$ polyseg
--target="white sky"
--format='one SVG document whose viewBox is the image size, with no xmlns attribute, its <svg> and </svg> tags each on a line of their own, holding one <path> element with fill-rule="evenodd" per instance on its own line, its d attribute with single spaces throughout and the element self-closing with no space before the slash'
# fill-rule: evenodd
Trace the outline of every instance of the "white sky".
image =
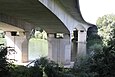
<svg viewBox="0 0 115 77">
<path fill-rule="evenodd" d="M 96 24 L 96 19 L 97 21 L 98 17 L 101 17 L 106 14 L 115 14 L 115 0 L 79 0 L 80 4 L 80 9 L 83 17 L 85 21 L 89 22 L 93 24 Z"/>
</svg>

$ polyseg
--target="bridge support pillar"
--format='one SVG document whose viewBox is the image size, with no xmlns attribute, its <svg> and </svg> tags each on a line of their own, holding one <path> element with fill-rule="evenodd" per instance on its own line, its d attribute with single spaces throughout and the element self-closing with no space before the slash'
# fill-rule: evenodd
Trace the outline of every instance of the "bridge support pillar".
<svg viewBox="0 0 115 77">
<path fill-rule="evenodd" d="M 11 58 L 13 58 L 17 61 L 15 62 L 18 63 L 27 62 L 28 60 L 28 49 L 29 37 L 28 39 L 29 35 L 29 32 L 24 33 L 26 32 L 19 32 L 18 35 L 16 31 L 12 31 L 14 32 L 6 32 L 6 36 L 5 36 L 7 44 L 6 46 L 8 47 L 12 47 L 16 52 L 16 53 L 10 56 L 14 56 Z M 9 56 L 9 58 L 10 58 L 10 57 Z"/>
<path fill-rule="evenodd" d="M 24 39 L 24 41 L 22 43 L 22 62 L 27 62 L 28 60 L 28 44 L 29 40 L 28 39 Z"/>
<path fill-rule="evenodd" d="M 23 47 L 22 49 L 22 44 L 25 38 L 25 34 L 24 36 L 23 32 L 18 32 L 18 33 L 15 31 L 11 31 L 13 32 L 6 32 L 5 36 L 6 40 L 6 46 L 11 48 L 8 49 L 15 49 L 13 50 L 15 51 L 11 51 L 9 50 L 10 53 L 13 53 L 11 54 L 9 54 L 8 58 L 11 59 L 17 60 L 16 61 L 16 63 L 21 63 L 22 62 L 22 58 L 24 58 L 20 55 L 22 55 L 22 51 Z M 15 53 L 12 52 L 16 51 L 15 52 Z"/>
<path fill-rule="evenodd" d="M 23 64 L 24 62 L 28 62 L 28 51 L 29 47 L 28 49 L 30 36 L 30 31 L 26 31 L 28 32 L 25 32 L 25 37 L 23 42 L 22 43 L 22 60 Z"/>
<path fill-rule="evenodd" d="M 87 32 L 83 30 L 79 30 L 78 33 L 78 42 L 77 53 L 77 57 L 81 57 L 86 55 L 86 40 Z"/>
<path fill-rule="evenodd" d="M 69 35 L 65 34 L 67 35 L 63 35 L 63 37 L 57 37 L 56 34 L 48 34 L 48 57 L 52 60 L 60 64 L 69 64 L 70 63 L 71 55 L 71 50 L 70 39 Z"/>
</svg>

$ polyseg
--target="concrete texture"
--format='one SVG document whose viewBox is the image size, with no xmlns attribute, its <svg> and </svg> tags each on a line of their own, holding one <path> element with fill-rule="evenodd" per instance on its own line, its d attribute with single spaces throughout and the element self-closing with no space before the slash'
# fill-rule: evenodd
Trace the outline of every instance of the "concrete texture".
<svg viewBox="0 0 115 77">
<path fill-rule="evenodd" d="M 59 19 L 51 12 L 43 5 L 37 0 L 9 0 L 11 1 L 7 0 L 0 0 L 0 13 L 11 17 L 12 18 L 14 18 L 16 20 L 21 20 L 32 24 L 33 25 L 38 26 L 43 29 L 48 33 L 61 32 L 63 32 L 68 33 L 69 31 L 67 29 Z M 15 20 L 14 22 L 16 23 Z"/>
<path fill-rule="evenodd" d="M 48 34 L 52 36 L 48 36 L 48 41 L 49 49 L 48 54 L 49 52 L 49 57 L 55 61 L 56 61 L 63 64 L 68 64 L 70 63 L 71 55 L 71 38 L 73 30 L 76 29 L 78 30 L 78 47 L 74 47 L 74 48 L 78 48 L 77 51 L 76 50 L 74 52 L 77 52 L 78 55 L 84 55 L 86 52 L 86 45 L 87 29 L 91 26 L 86 22 L 84 21 L 80 12 L 79 5 L 79 0 L 0 0 L 0 26 L 1 24 L 0 29 L 6 31 L 22 31 L 25 33 L 24 36 L 26 38 L 20 37 L 23 38 L 23 42 L 21 42 L 20 47 L 21 45 L 22 61 L 24 62 L 28 61 L 28 44 L 30 37 L 31 30 L 37 27 L 39 27 L 45 30 Z M 55 34 L 58 33 L 62 33 L 68 35 L 67 38 L 65 35 L 62 39 L 60 38 L 55 38 Z M 17 40 L 20 41 L 20 40 L 21 39 Z M 8 29 L 7 27 L 8 25 Z M 53 33 L 53 37 L 52 35 Z M 13 26 L 15 27 L 12 27 Z"/>
</svg>

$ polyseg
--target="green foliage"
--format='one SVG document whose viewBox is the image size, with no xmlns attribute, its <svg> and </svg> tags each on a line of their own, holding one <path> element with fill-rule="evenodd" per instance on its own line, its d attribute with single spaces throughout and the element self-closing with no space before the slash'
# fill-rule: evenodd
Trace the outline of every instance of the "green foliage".
<svg viewBox="0 0 115 77">
<path fill-rule="evenodd" d="M 36 60 L 34 64 L 35 67 L 39 67 L 38 66 L 42 68 L 46 66 L 47 66 L 47 65 L 49 62 L 48 58 L 47 60 L 46 57 L 41 57 L 41 58 Z"/>
<path fill-rule="evenodd" d="M 45 57 L 43 57 L 41 58 L 37 60 L 36 59 L 35 66 L 40 66 L 45 73 L 46 73 L 47 77 L 75 77 L 70 71 L 70 69 L 65 68 L 58 65 L 58 64 L 51 60 L 49 60 Z"/>
<path fill-rule="evenodd" d="M 102 51 L 102 47 L 103 48 L 101 44 L 96 43 L 94 44 L 93 45 L 89 47 L 90 52 L 91 50 L 90 54 L 95 51 Z"/>
<path fill-rule="evenodd" d="M 93 31 L 92 29 L 94 28 L 92 27 L 90 28 L 89 28 L 88 32 L 87 45 L 87 53 L 89 54 L 93 51 L 102 50 L 102 46 L 103 48 L 102 43 L 103 43 L 102 40 L 99 35 L 98 35 L 96 30 L 98 29 L 95 29 L 95 26 Z"/>
<path fill-rule="evenodd" d="M 10 67 L 10 73 L 11 77 L 44 77 L 44 74 L 43 76 L 43 73 L 44 71 L 47 76 L 45 76 L 45 77 L 76 77 L 71 73 L 71 69 L 67 68 L 64 68 L 60 66 L 56 63 L 53 61 L 46 59 L 46 57 L 43 57 L 39 59 L 35 61 L 35 62 L 34 66 L 28 67 L 24 66 L 16 65 L 11 64 Z"/>
<path fill-rule="evenodd" d="M 43 72 L 41 68 L 33 66 L 29 67 L 17 65 L 16 67 L 16 65 L 12 65 L 12 68 L 10 69 L 11 77 L 43 77 Z"/>
<path fill-rule="evenodd" d="M 99 18 L 98 19 L 96 24 L 97 24 L 98 29 L 98 33 L 101 37 L 103 41 L 104 45 L 106 45 L 107 46 L 109 41 L 111 41 L 115 39 L 115 15 L 111 14 L 107 14 L 109 15 L 105 15 Z"/>
<path fill-rule="evenodd" d="M 76 76 L 81 77 L 115 77 L 115 72 L 114 74 L 115 68 L 115 60 L 114 62 L 115 58 L 115 42 L 114 40 L 114 44 L 113 44 L 108 47 L 103 47 L 103 49 L 101 50 L 97 50 L 93 51 L 93 53 L 85 57 L 83 57 L 79 59 L 77 59 L 74 65 L 74 74 L 75 72 Z"/>
<path fill-rule="evenodd" d="M 48 77 L 56 77 L 56 74 L 58 77 L 58 70 L 59 72 L 58 68 L 59 68 L 57 63 L 56 63 L 53 61 L 48 60 L 46 57 L 43 57 L 37 60 L 36 61 L 34 65 L 37 66 L 41 67 L 45 72 L 46 73 Z"/>
<path fill-rule="evenodd" d="M 90 64 L 89 57 L 87 56 L 83 56 L 85 57 L 82 57 L 78 59 L 77 58 L 74 64 L 73 71 L 73 73 L 78 77 L 95 77 L 92 75 L 94 74 L 90 72 Z"/>
<path fill-rule="evenodd" d="M 6 56 L 7 54 L 7 48 L 1 47 L 0 52 L 0 76 L 3 77 L 8 77 L 10 75 L 9 68 L 9 62 L 8 64 Z"/>
<path fill-rule="evenodd" d="M 97 20 L 97 24 L 99 29 L 98 30 L 98 35 L 97 33 L 90 30 L 88 36 L 87 42 L 87 46 L 89 54 L 85 57 L 77 58 L 77 60 L 75 62 L 73 70 L 75 75 L 76 73 L 76 76 L 81 77 L 115 77 L 115 72 L 114 74 L 115 68 L 115 60 L 114 62 L 115 58 L 115 15 L 104 15 L 106 16 L 101 17 Z"/>
<path fill-rule="evenodd" d="M 4 38 L 5 36 L 5 32 L 0 30 L 0 38 Z"/>
<path fill-rule="evenodd" d="M 31 38 L 32 38 L 45 39 L 47 39 L 47 34 L 44 30 L 39 28 L 36 28 L 32 30 L 31 33 Z"/>
<path fill-rule="evenodd" d="M 12 77 L 30 77 L 30 73 L 32 73 L 28 71 L 30 70 L 26 67 L 24 66 L 19 66 L 13 65 L 11 69 L 10 68 L 11 76 Z"/>
<path fill-rule="evenodd" d="M 115 75 L 114 70 L 115 72 L 115 60 L 114 62 L 115 58 L 115 47 L 113 46 L 109 46 L 111 47 L 105 47 L 104 46 L 103 51 L 101 51 L 95 52 L 91 59 L 92 63 L 90 66 L 91 71 L 98 74 L 96 75 L 99 77 L 114 77 Z"/>
<path fill-rule="evenodd" d="M 30 77 L 43 77 L 43 70 L 39 67 L 34 67 L 36 66 L 33 67 L 29 67 L 29 71 Z"/>
<path fill-rule="evenodd" d="M 33 75 L 37 74 L 39 69 L 36 71 L 36 73 L 35 72 L 33 73 L 34 72 L 30 70 L 33 68 L 28 68 L 24 66 L 18 66 L 8 63 L 7 60 L 6 56 L 7 54 L 7 47 L 1 47 L 0 52 L 0 77 L 32 77 L 32 75 Z M 43 76 L 38 76 L 41 77 Z M 35 70 L 34 69 L 34 71 L 35 71 Z M 36 76 L 34 76 L 34 77 L 35 77 Z"/>
<path fill-rule="evenodd" d="M 101 17 L 97 20 L 98 32 L 98 34 L 90 32 L 89 33 L 87 41 L 88 41 L 88 51 L 90 51 L 88 56 L 90 57 L 87 57 L 80 59 L 75 62 L 74 68 L 77 72 L 75 73 L 80 77 L 114 77 L 115 75 L 114 73 L 115 69 L 115 60 L 114 62 L 115 56 L 115 15 L 106 15 L 102 17 Z M 100 36 L 97 35 L 99 34 Z"/>
</svg>

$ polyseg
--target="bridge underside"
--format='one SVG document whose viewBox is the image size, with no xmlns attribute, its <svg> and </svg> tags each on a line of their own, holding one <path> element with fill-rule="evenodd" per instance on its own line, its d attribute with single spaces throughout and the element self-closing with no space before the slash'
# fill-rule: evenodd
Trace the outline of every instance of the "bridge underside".
<svg viewBox="0 0 115 77">
<path fill-rule="evenodd" d="M 43 29 L 48 33 L 57 33 L 55 32 L 69 33 L 69 32 L 62 22 L 52 13 L 42 4 L 37 0 L 9 0 L 11 1 L 7 0 L 0 0 L 0 12 L 1 14 L 9 16 L 15 19 L 21 20 L 32 24 L 36 26 L 38 26 Z"/>
<path fill-rule="evenodd" d="M 48 52 L 50 57 L 56 61 L 57 59 L 61 62 L 64 63 L 68 63 L 70 62 L 71 46 L 71 40 L 73 29 L 77 29 L 78 31 L 78 40 L 74 42 L 77 43 L 78 43 L 78 49 L 74 49 L 74 53 L 78 51 L 80 55 L 86 53 L 86 42 L 87 30 L 89 27 L 89 26 L 83 19 L 80 12 L 79 7 L 78 0 L 0 0 L 0 29 L 5 31 L 7 32 L 6 35 L 10 37 L 12 39 L 14 39 L 14 37 L 10 35 L 7 31 L 21 31 L 23 36 L 18 37 L 18 36 L 16 37 L 17 41 L 13 40 L 14 41 L 18 43 L 17 45 L 20 49 L 19 51 L 20 53 L 18 54 L 22 54 L 22 60 L 23 62 L 28 60 L 28 46 L 29 36 L 31 32 L 31 30 L 37 27 L 41 27 L 40 28 L 45 30 L 48 34 L 48 48 L 49 48 Z M 61 38 L 56 38 L 56 33 L 63 33 L 63 37 Z M 24 39 L 20 41 L 20 39 Z M 16 27 L 11 27 L 14 26 Z M 77 47 L 72 47 L 75 48 Z M 54 56 L 57 55 L 59 56 Z M 26 33 L 23 33 L 24 32 Z M 10 46 L 10 43 L 9 44 Z"/>
</svg>

